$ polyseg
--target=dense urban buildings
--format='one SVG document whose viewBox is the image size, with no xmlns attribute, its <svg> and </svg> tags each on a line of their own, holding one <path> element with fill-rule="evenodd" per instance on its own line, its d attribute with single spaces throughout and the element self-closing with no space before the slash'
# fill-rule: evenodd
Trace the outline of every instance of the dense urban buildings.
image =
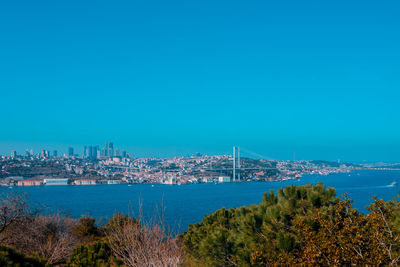
<svg viewBox="0 0 400 267">
<path fill-rule="evenodd" d="M 10 186 L 73 185 L 117 184 L 124 183 L 146 183 L 183 184 L 229 182 L 258 181 L 270 181 L 292 179 L 297 179 L 306 174 L 320 174 L 327 175 L 331 173 L 344 172 L 367 167 L 348 163 L 321 161 L 288 161 L 256 159 L 240 156 L 240 147 L 235 147 L 232 155 L 221 155 L 203 156 L 199 154 L 188 157 L 158 158 L 135 158 L 125 151 L 121 151 L 111 142 L 106 142 L 103 148 L 93 145 L 85 146 L 82 155 L 74 154 L 74 148 L 69 146 L 67 155 L 60 156 L 55 150 L 52 154 L 47 150 L 43 149 L 40 153 L 35 154 L 31 151 L 26 151 L 25 155 L 17 155 L 17 151 L 12 151 L 10 156 L 0 156 L 0 184 Z"/>
</svg>

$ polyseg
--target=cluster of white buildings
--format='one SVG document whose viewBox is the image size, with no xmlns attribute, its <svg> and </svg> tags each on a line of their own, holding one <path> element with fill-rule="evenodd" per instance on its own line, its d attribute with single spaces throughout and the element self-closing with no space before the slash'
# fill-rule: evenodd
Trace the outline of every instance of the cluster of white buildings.
<svg viewBox="0 0 400 267">
<path fill-rule="evenodd" d="M 16 185 L 19 186 L 50 186 L 71 185 L 89 185 L 108 184 L 120 184 L 122 180 L 110 180 L 100 181 L 96 179 L 77 179 L 73 180 L 66 178 L 53 178 L 51 179 L 33 179 L 19 180 Z"/>
</svg>

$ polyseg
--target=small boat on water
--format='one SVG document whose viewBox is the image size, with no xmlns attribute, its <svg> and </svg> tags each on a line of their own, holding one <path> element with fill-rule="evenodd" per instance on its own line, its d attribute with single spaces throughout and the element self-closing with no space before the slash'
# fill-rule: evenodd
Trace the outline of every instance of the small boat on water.
<svg viewBox="0 0 400 267">
<path fill-rule="evenodd" d="M 393 181 L 389 186 L 393 187 L 397 185 L 397 182 L 395 181 Z"/>
</svg>

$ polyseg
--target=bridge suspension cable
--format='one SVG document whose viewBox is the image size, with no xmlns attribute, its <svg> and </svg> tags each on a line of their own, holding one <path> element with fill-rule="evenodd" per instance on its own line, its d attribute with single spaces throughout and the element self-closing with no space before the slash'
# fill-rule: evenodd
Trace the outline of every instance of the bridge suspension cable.
<svg viewBox="0 0 400 267">
<path fill-rule="evenodd" d="M 259 158 L 267 160 L 274 160 L 273 158 L 257 153 L 242 147 L 241 146 L 241 150 L 245 152 L 246 153 L 250 154 Z"/>
</svg>

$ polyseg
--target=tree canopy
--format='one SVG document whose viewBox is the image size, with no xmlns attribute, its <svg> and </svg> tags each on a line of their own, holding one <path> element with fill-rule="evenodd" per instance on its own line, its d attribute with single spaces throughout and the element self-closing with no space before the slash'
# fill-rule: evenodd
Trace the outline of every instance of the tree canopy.
<svg viewBox="0 0 400 267">
<path fill-rule="evenodd" d="M 368 208 L 370 213 L 366 215 L 359 212 L 352 207 L 352 201 L 346 198 L 342 200 L 337 197 L 334 188 L 326 188 L 321 184 L 314 185 L 290 186 L 279 189 L 276 193 L 272 191 L 264 195 L 260 204 L 251 206 L 231 209 L 221 209 L 205 217 L 202 222 L 191 225 L 184 235 L 184 244 L 190 265 L 209 266 L 261 266 L 278 264 L 291 265 L 323 266 L 338 265 L 374 265 L 378 264 L 391 265 L 396 265 L 399 257 L 399 238 L 398 223 L 399 205 L 397 201 L 390 201 L 386 202 L 376 199 Z"/>
</svg>

